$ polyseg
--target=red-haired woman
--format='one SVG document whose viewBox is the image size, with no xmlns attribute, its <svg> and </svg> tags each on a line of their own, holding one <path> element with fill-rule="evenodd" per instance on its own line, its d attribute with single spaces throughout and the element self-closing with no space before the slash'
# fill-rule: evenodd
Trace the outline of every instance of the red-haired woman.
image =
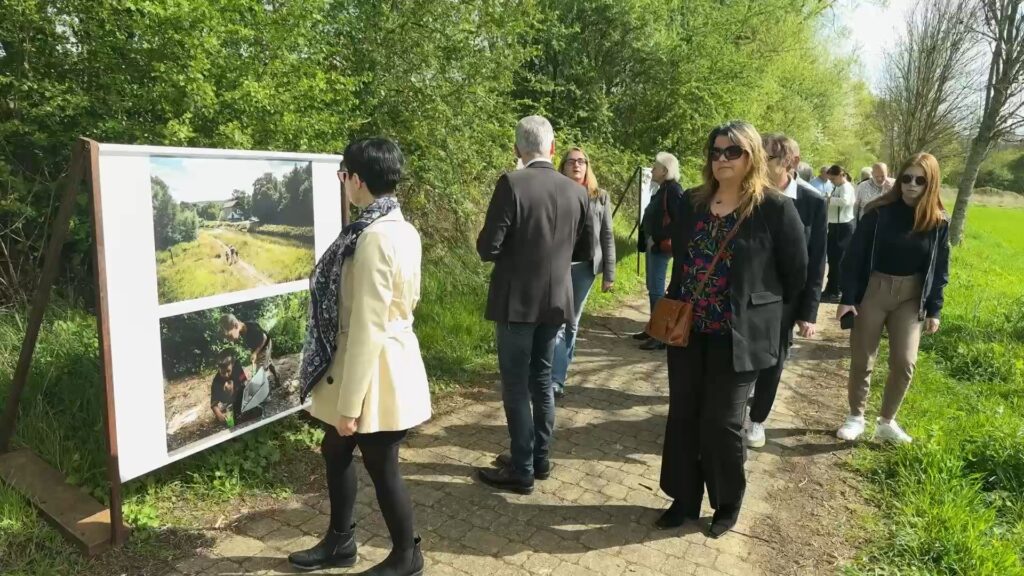
<svg viewBox="0 0 1024 576">
<path fill-rule="evenodd" d="M 871 377 L 883 329 L 889 333 L 889 371 L 875 435 L 875 439 L 896 443 L 909 443 L 913 439 L 896 424 L 895 416 L 910 385 L 915 368 L 922 328 L 929 335 L 939 330 L 944 288 L 948 282 L 949 253 L 948 222 L 940 197 L 940 168 L 934 156 L 920 152 L 904 163 L 894 186 L 889 192 L 868 204 L 842 264 L 842 300 L 837 312 L 839 319 L 848 313 L 855 315 L 851 338 L 852 359 L 848 384 L 850 414 L 836 435 L 843 440 L 855 440 L 863 434 L 865 427 L 864 415 Z"/>
</svg>

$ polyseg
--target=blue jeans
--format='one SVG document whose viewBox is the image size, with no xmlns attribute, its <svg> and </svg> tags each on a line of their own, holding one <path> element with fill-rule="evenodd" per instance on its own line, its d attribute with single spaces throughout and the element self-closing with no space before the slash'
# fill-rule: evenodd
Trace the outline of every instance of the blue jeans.
<svg viewBox="0 0 1024 576">
<path fill-rule="evenodd" d="M 551 379 L 555 390 L 562 391 L 566 380 L 568 368 L 574 356 L 576 337 L 584 306 L 595 279 L 592 262 L 572 263 L 571 274 L 575 315 L 572 322 L 565 323 L 559 330 L 556 339 Z"/>
<path fill-rule="evenodd" d="M 658 252 L 657 245 L 648 249 L 646 253 L 646 284 L 648 291 L 650 306 L 650 311 L 652 315 L 656 304 L 665 294 L 666 284 L 666 274 L 672 255 Z"/>
<path fill-rule="evenodd" d="M 533 477 L 534 463 L 548 461 L 554 425 L 555 413 L 553 391 L 551 384 L 551 368 L 556 336 L 560 325 L 554 324 L 498 322 L 496 327 L 497 349 L 498 360 L 502 383 L 502 396 L 510 439 L 511 460 L 514 471 L 521 476 Z"/>
</svg>

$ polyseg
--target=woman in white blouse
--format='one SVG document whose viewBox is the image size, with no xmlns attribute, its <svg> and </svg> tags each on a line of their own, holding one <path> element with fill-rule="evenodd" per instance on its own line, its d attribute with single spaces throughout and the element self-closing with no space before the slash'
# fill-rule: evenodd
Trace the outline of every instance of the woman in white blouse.
<svg viewBox="0 0 1024 576">
<path fill-rule="evenodd" d="M 390 140 L 378 138 L 357 141 L 347 146 L 339 175 L 348 198 L 363 210 L 358 219 L 346 227 L 317 263 L 311 281 L 311 313 L 301 372 L 302 400 L 311 395 L 310 414 L 324 423 L 326 431 L 321 448 L 326 464 L 331 513 L 330 525 L 324 538 L 313 548 L 291 554 L 288 561 L 299 570 L 354 566 L 357 558 L 353 519 L 358 480 L 353 465 L 353 452 L 357 446 L 376 490 L 378 502 L 394 546 L 387 559 L 363 574 L 406 576 L 422 575 L 423 561 L 419 538 L 415 536 L 412 503 L 399 472 L 398 450 L 408 430 L 427 420 L 431 414 L 429 389 L 417 338 L 413 330 L 413 313 L 420 296 L 421 242 L 416 229 L 404 220 L 395 193 L 404 161 L 400 148 Z"/>
<path fill-rule="evenodd" d="M 832 165 L 826 173 L 834 187 L 831 193 L 826 196 L 828 219 L 827 253 L 828 269 L 826 287 L 822 294 L 822 300 L 837 302 L 840 294 L 840 263 L 854 233 L 856 220 L 855 216 L 856 194 L 848 172 L 841 165 Z"/>
</svg>

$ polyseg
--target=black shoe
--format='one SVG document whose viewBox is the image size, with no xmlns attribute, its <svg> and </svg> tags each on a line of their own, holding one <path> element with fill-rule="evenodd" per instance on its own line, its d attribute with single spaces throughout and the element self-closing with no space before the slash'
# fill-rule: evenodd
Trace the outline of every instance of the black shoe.
<svg viewBox="0 0 1024 576">
<path fill-rule="evenodd" d="M 709 531 L 709 537 L 717 539 L 731 530 L 737 524 L 739 512 L 739 507 L 723 507 L 715 511 Z"/>
<path fill-rule="evenodd" d="M 337 532 L 329 528 L 327 533 L 321 541 L 312 548 L 290 554 L 288 558 L 290 565 L 299 571 L 310 571 L 328 567 L 351 567 L 357 563 L 357 545 L 354 538 L 354 523 L 347 532 Z"/>
<path fill-rule="evenodd" d="M 424 561 L 421 549 L 421 538 L 416 536 L 413 551 L 402 551 L 394 550 L 380 563 L 366 571 L 359 573 L 359 576 L 421 576 L 424 572 Z"/>
<path fill-rule="evenodd" d="M 650 337 L 645 330 L 632 334 L 631 337 L 632 339 L 642 341 L 649 339 Z"/>
<path fill-rule="evenodd" d="M 644 343 L 640 345 L 640 350 L 662 350 L 666 348 L 666 346 L 664 343 L 653 338 L 648 338 Z"/>
<path fill-rule="evenodd" d="M 545 480 L 549 478 L 552 466 L 550 461 L 539 462 L 535 460 L 534 465 L 534 476 L 535 480 Z M 511 456 L 509 452 L 504 452 L 495 457 L 495 462 L 499 468 L 511 467 Z"/>
<path fill-rule="evenodd" d="M 510 466 L 501 466 L 503 467 L 490 469 L 478 468 L 478 476 L 482 482 L 494 488 L 513 492 L 524 495 L 532 494 L 534 487 L 534 477 L 526 477 L 516 474 Z"/>
<path fill-rule="evenodd" d="M 699 519 L 699 509 L 695 512 L 691 510 L 686 510 L 686 507 L 678 501 L 673 501 L 669 508 L 665 510 L 655 523 L 655 526 L 660 529 L 671 529 L 680 527 L 688 520 L 695 521 Z"/>
<path fill-rule="evenodd" d="M 553 384 L 553 394 L 555 399 L 562 399 L 565 395 L 565 391 L 564 384 Z"/>
</svg>

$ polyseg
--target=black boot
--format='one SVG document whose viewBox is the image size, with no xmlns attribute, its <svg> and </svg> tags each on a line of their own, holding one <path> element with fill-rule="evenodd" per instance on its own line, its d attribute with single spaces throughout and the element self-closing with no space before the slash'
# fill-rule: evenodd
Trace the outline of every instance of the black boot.
<svg viewBox="0 0 1024 576">
<path fill-rule="evenodd" d="M 712 523 L 708 533 L 709 537 L 717 539 L 733 529 L 738 520 L 739 512 L 739 506 L 723 506 L 716 510 L 713 516 Z"/>
<path fill-rule="evenodd" d="M 424 561 L 421 549 L 421 537 L 415 537 L 413 550 L 393 550 L 385 560 L 368 570 L 358 576 L 421 576 L 424 572 Z"/>
<path fill-rule="evenodd" d="M 674 500 L 668 509 L 665 510 L 655 523 L 655 526 L 660 529 L 671 529 L 680 527 L 687 521 L 695 521 L 699 519 L 700 512 L 699 505 L 695 510 L 691 508 L 689 509 L 678 500 Z"/>
<path fill-rule="evenodd" d="M 357 562 L 357 547 L 354 537 L 354 523 L 347 532 L 338 532 L 330 528 L 322 540 L 312 548 L 290 554 L 288 558 L 290 565 L 299 571 L 309 571 L 329 567 L 351 567 Z"/>
</svg>

